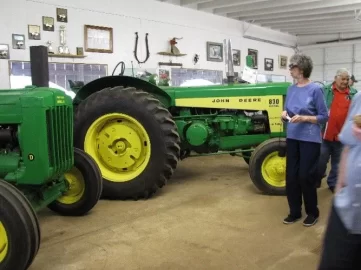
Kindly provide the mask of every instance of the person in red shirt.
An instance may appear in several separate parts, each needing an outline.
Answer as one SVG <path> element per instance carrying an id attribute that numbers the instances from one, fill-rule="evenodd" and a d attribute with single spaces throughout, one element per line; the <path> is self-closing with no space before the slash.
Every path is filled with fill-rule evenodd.
<path id="1" fill-rule="evenodd" d="M 319 179 L 318 186 L 321 186 L 321 181 L 325 174 L 327 168 L 327 164 L 331 157 L 331 169 L 327 179 L 327 183 L 330 190 L 334 192 L 337 180 L 338 172 L 338 166 L 342 150 L 342 143 L 339 141 L 338 136 L 343 126 L 348 113 L 349 107 L 351 103 L 351 100 L 357 92 L 357 90 L 349 86 L 349 82 L 351 75 L 347 69 L 339 69 L 337 72 L 333 83 L 324 87 L 324 94 L 327 106 L 329 109 L 329 119 L 322 131 L 323 139 L 321 150 L 321 154 L 319 160 Z"/>

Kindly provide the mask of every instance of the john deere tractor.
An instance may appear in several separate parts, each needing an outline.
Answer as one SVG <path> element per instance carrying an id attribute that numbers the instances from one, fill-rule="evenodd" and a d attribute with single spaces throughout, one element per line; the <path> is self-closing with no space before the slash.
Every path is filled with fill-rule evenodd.
<path id="1" fill-rule="evenodd" d="M 229 84 L 197 87 L 159 87 L 142 79 L 126 76 L 109 76 L 98 79 L 84 85 L 80 82 L 70 82 L 76 95 L 73 101 L 75 112 L 74 140 L 75 146 L 83 150 L 94 158 L 100 168 L 104 182 L 103 197 L 124 199 L 148 197 L 165 184 L 176 168 L 179 160 L 198 155 L 214 155 L 222 154 L 241 155 L 249 164 L 249 171 L 252 181 L 258 189 L 268 194 L 284 194 L 285 186 L 285 159 L 284 155 L 285 141 L 285 131 L 280 117 L 289 83 L 237 84 L 232 84 L 233 69 L 230 42 L 228 42 L 228 66 Z"/>
<path id="2" fill-rule="evenodd" d="M 40 242 L 40 230 L 36 212 L 46 207 L 62 215 L 76 216 L 85 214 L 91 210 L 99 200 L 102 190 L 102 179 L 99 169 L 93 159 L 81 149 L 74 148 L 73 141 L 73 107 L 71 98 L 59 90 L 43 87 L 33 87 L 21 89 L 0 90 L 0 270 L 23 270 L 29 267 L 38 251 Z"/>

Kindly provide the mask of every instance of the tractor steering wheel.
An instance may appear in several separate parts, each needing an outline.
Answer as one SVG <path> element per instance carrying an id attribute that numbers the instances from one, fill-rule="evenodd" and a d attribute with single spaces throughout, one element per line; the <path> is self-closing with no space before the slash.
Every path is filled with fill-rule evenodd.
<path id="1" fill-rule="evenodd" d="M 123 76 L 125 69 L 125 63 L 122 61 L 120 61 L 115 67 L 112 73 L 112 76 L 114 76 L 114 74 L 119 65 L 121 65 L 121 72 L 117 75 L 122 76 Z"/>

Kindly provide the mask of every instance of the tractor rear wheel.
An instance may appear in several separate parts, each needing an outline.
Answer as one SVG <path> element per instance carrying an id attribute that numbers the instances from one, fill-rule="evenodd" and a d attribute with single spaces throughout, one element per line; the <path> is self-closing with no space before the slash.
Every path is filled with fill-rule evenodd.
<path id="1" fill-rule="evenodd" d="M 156 99 L 148 93 L 134 88 L 113 87 L 104 89 L 91 95 L 79 104 L 75 115 L 74 140 L 75 146 L 83 149 L 95 159 L 101 171 L 104 183 L 103 197 L 111 199 L 131 199 L 148 198 L 160 188 L 164 186 L 175 170 L 179 159 L 180 151 L 180 140 L 175 122 L 171 118 L 170 112 Z"/>
<path id="2" fill-rule="evenodd" d="M 67 181 L 69 188 L 65 194 L 64 194 L 55 201 L 48 205 L 48 208 L 62 215 L 69 216 L 80 216 L 87 213 L 96 205 L 100 198 L 102 191 L 102 179 L 100 171 L 96 163 L 90 156 L 80 149 L 74 148 L 74 165 L 72 169 L 64 174 L 65 181 Z"/>
<path id="3" fill-rule="evenodd" d="M 39 249 L 41 236 L 37 217 L 28 200 L 19 190 L 12 185 L 0 179 L 0 264 L 0 270 L 14 269 L 25 270 L 31 265 Z"/>
<path id="4" fill-rule="evenodd" d="M 252 181 L 257 188 L 264 193 L 271 195 L 285 195 L 286 180 L 286 157 L 281 157 L 277 154 L 279 150 L 285 150 L 286 144 L 286 140 L 283 138 L 274 138 L 266 141 L 256 147 L 251 156 L 249 164 L 249 173 Z"/>

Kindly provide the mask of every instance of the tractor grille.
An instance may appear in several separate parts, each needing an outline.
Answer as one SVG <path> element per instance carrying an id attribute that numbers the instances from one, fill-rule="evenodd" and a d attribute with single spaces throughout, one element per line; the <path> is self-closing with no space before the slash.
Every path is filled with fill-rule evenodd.
<path id="1" fill-rule="evenodd" d="M 55 174 L 61 174 L 65 171 L 70 169 L 73 164 L 73 113 L 71 107 L 63 106 L 59 106 L 46 110 L 47 133 L 48 139 L 49 163 L 53 169 Z"/>

